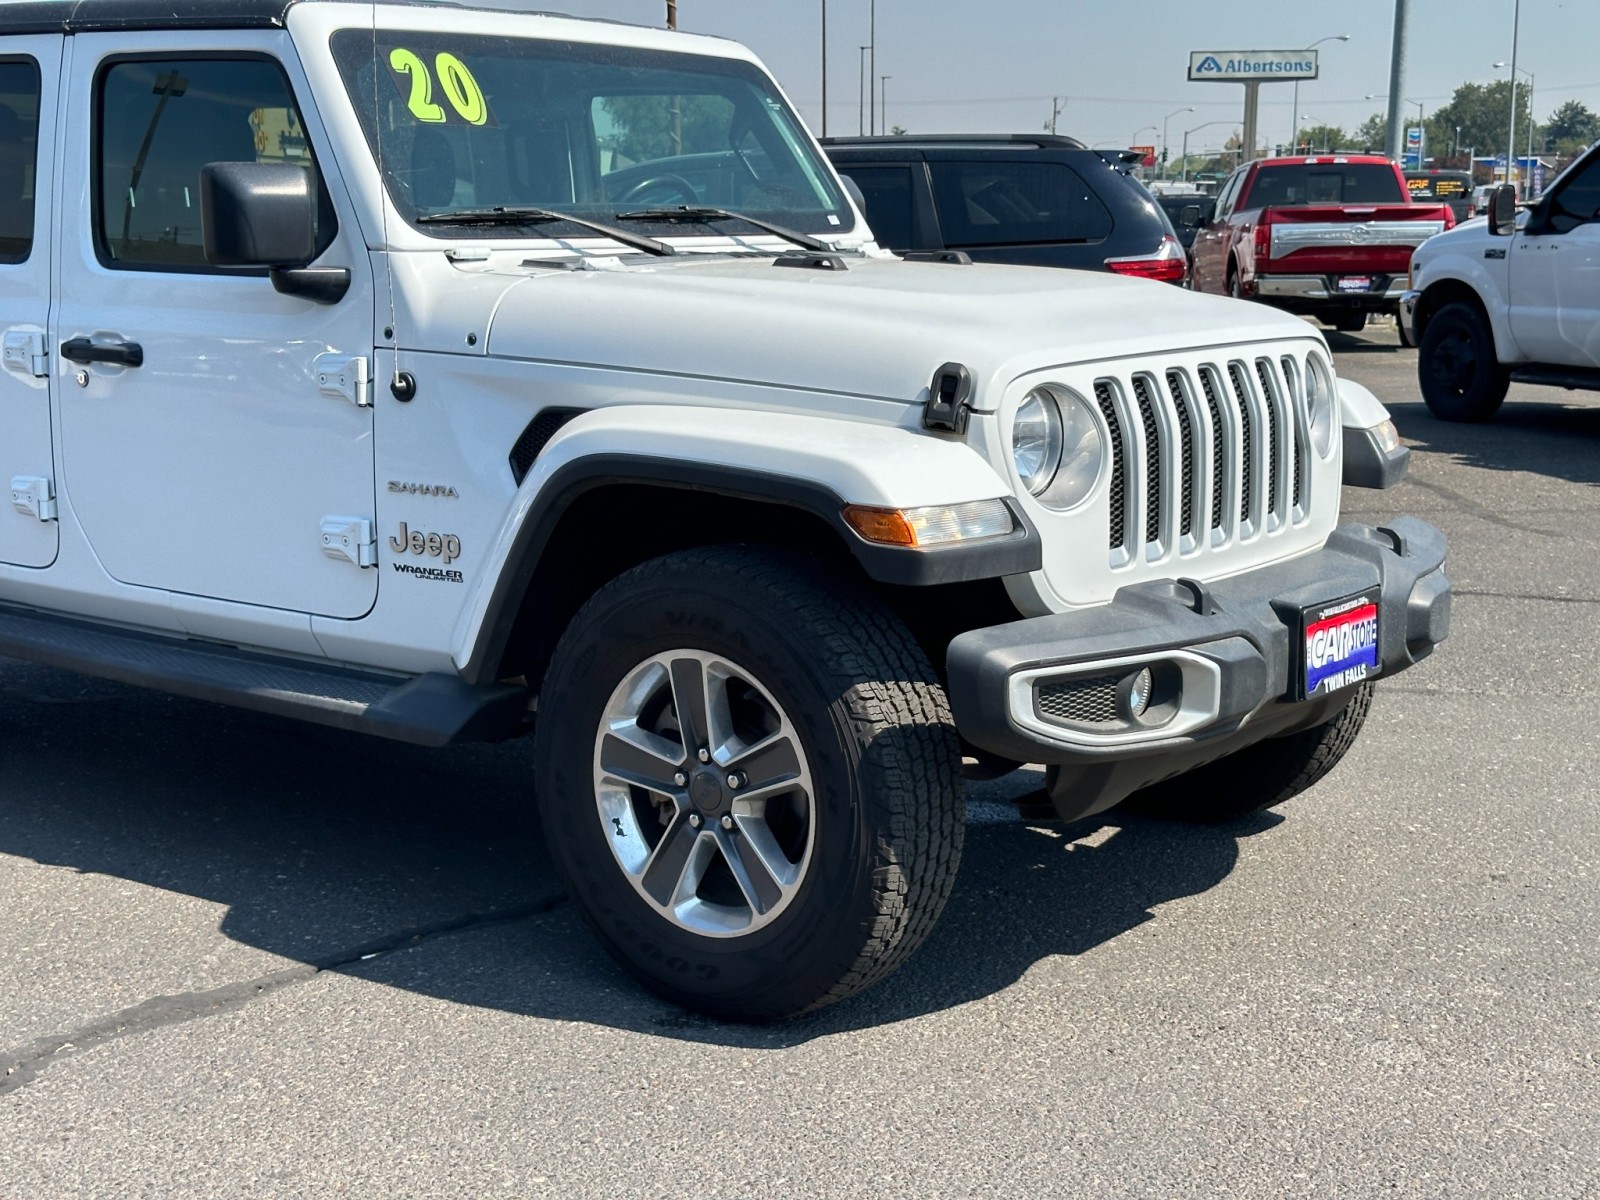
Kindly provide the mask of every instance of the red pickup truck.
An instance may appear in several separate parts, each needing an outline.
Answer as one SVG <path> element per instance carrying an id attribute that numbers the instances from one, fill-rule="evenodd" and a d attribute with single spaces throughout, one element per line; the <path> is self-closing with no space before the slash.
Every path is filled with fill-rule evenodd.
<path id="1" fill-rule="evenodd" d="M 1314 316 L 1345 332 L 1361 330 L 1371 312 L 1396 312 L 1406 285 L 1411 252 L 1426 239 L 1456 224 L 1447 204 L 1413 202 L 1399 167 L 1387 158 L 1362 154 L 1260 159 L 1237 168 L 1220 189 L 1213 217 L 1198 233 L 1192 251 L 1192 286 L 1196 290 L 1258 300 L 1292 312 Z"/>

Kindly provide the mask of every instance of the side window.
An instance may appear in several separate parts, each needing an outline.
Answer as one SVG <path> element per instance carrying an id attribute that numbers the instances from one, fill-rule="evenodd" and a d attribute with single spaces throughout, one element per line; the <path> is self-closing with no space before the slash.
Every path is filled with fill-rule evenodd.
<path id="1" fill-rule="evenodd" d="M 1245 175 L 1244 171 L 1238 171 L 1226 181 L 1222 190 L 1219 194 L 1215 210 L 1214 218 L 1219 220 L 1227 217 L 1232 213 Z"/>
<path id="2" fill-rule="evenodd" d="M 103 70 L 98 83 L 97 234 L 100 252 L 107 264 L 206 272 L 200 212 L 200 171 L 211 162 L 270 162 L 299 164 L 315 176 L 318 171 L 286 79 L 277 63 L 259 59 L 203 60 L 117 61 Z M 335 228 L 325 191 L 317 178 L 315 190 L 320 198 L 316 247 L 319 254 L 331 243 Z"/>
<path id="3" fill-rule="evenodd" d="M 25 261 L 31 253 L 35 210 L 35 187 L 40 96 L 40 76 L 37 64 L 31 60 L 0 61 L 0 263 L 19 263 Z"/>
<path id="4" fill-rule="evenodd" d="M 1580 225 L 1600 220 L 1600 153 L 1596 155 L 1582 168 L 1552 197 L 1549 220 L 1550 226 L 1555 232 L 1564 233 Z"/>
<path id="5" fill-rule="evenodd" d="M 844 166 L 841 171 L 859 186 L 865 198 L 866 216 L 880 245 L 896 251 L 914 247 L 914 199 L 911 168 L 901 166 L 891 167 Z"/>
<path id="6" fill-rule="evenodd" d="M 949 247 L 1058 242 L 1090 242 L 1102 240 L 1111 233 L 1113 222 L 1109 210 L 1079 174 L 1064 164 L 1031 162 L 930 162 L 936 204 L 946 243 Z"/>

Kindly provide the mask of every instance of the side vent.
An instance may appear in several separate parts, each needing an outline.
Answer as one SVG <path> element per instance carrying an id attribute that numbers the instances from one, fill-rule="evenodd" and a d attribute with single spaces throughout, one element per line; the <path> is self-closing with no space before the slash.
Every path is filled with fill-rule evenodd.
<path id="1" fill-rule="evenodd" d="M 574 417 L 579 415 L 585 410 L 565 408 L 549 408 L 541 411 L 532 419 L 514 445 L 509 456 L 510 467 L 516 483 L 520 486 L 532 467 L 538 456 L 553 436 Z"/>

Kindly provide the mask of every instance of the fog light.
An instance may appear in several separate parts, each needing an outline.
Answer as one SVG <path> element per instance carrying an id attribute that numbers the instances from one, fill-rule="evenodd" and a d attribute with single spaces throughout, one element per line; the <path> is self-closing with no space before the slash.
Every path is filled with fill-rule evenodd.
<path id="1" fill-rule="evenodd" d="M 1119 708 L 1122 716 L 1129 721 L 1138 721 L 1143 717 L 1149 708 L 1153 692 L 1154 682 L 1151 670 L 1146 666 L 1136 672 L 1125 677 L 1119 686 Z"/>

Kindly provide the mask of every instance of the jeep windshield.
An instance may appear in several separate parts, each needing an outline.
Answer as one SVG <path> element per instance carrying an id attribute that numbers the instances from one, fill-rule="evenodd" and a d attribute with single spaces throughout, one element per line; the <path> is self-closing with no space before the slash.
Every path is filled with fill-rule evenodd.
<path id="1" fill-rule="evenodd" d="M 684 237 L 685 221 L 668 210 L 708 208 L 733 211 L 787 230 L 827 234 L 847 233 L 855 224 L 848 203 L 799 121 L 765 75 L 755 65 L 734 59 L 543 39 L 381 30 L 347 29 L 334 34 L 332 48 L 350 97 L 381 166 L 387 192 L 401 215 L 433 236 L 484 239 L 484 222 L 448 220 L 449 214 L 496 211 L 546 214 L 523 230 L 508 218 L 493 222 L 509 236 L 566 238 L 591 234 L 593 223 L 612 224 L 623 213 L 637 233 Z M 760 231 L 719 225 L 704 236 L 758 236 Z M 572 214 L 567 230 L 547 214 Z"/>

